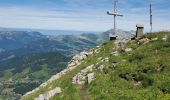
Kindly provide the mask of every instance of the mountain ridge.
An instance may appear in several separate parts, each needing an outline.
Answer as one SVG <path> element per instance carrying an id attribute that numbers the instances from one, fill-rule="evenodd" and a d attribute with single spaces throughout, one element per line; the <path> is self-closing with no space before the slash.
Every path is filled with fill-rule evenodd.
<path id="1" fill-rule="evenodd" d="M 101 99 L 105 99 L 110 100 L 114 98 L 116 100 L 124 99 L 129 100 L 133 98 L 134 100 L 143 99 L 150 100 L 148 99 L 161 100 L 167 99 L 170 97 L 169 92 L 170 89 L 168 84 L 169 80 L 168 76 L 169 68 L 170 63 L 168 63 L 169 59 L 169 54 L 167 53 L 170 48 L 170 33 L 161 32 L 157 33 L 147 34 L 143 37 L 139 39 L 135 40 L 130 40 L 122 42 L 123 41 L 116 41 L 115 43 L 111 42 L 107 42 L 95 48 L 90 50 L 92 55 L 87 56 L 84 60 L 80 60 L 81 64 L 74 68 L 76 69 L 71 70 L 57 79 L 41 88 L 33 93 L 29 94 L 29 95 L 22 98 L 24 100 L 30 100 L 34 99 L 39 100 L 45 98 L 52 100 L 61 99 L 77 100 L 78 99 L 93 99 L 97 100 L 103 98 Z M 86 53 L 77 58 L 81 58 L 86 57 Z M 120 43 L 125 46 L 119 46 Z M 73 59 L 72 61 L 80 63 Z M 168 80 L 164 80 L 165 77 Z M 55 88 L 57 90 L 51 90 Z M 156 60 L 151 61 L 155 58 Z M 167 58 L 163 60 L 162 58 Z"/>

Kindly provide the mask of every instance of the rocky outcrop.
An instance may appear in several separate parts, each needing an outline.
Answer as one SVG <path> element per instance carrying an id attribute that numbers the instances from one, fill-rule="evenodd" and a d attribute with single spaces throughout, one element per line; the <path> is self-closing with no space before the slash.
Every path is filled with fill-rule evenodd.
<path id="1" fill-rule="evenodd" d="M 143 37 L 145 38 L 140 39 L 138 42 L 138 44 L 146 44 L 152 41 L 155 41 L 159 39 L 157 37 L 153 38 Z"/>
<path id="2" fill-rule="evenodd" d="M 75 55 L 68 64 L 67 68 L 60 72 L 61 73 L 57 73 L 57 74 L 52 76 L 49 80 L 42 84 L 37 88 L 29 92 L 28 92 L 24 95 L 23 95 L 21 99 L 22 99 L 31 94 L 37 91 L 41 88 L 46 86 L 52 82 L 58 79 L 62 76 L 66 74 L 68 72 L 74 69 L 81 64 L 84 60 L 90 56 L 90 55 L 99 53 L 99 52 L 101 48 L 101 46 L 97 46 L 95 49 L 91 49 L 88 51 L 84 51 L 80 53 Z M 91 70 L 91 68 L 89 68 L 88 70 L 88 67 L 85 71 L 84 69 L 84 73 L 86 73 L 87 70 L 87 73 L 89 69 Z"/>
<path id="3" fill-rule="evenodd" d="M 93 69 L 94 65 L 91 65 L 82 70 L 78 73 L 72 78 L 72 83 L 75 84 L 81 85 L 86 83 L 87 80 L 89 84 L 90 83 L 91 83 L 92 80 L 94 80 L 94 76 Z M 92 73 L 93 73 L 93 74 L 92 75 Z"/>
<path id="4" fill-rule="evenodd" d="M 28 92 L 24 95 L 23 95 L 21 99 L 37 91 L 42 87 L 44 87 L 51 83 L 52 82 L 58 79 L 63 75 L 64 75 L 68 72 L 74 69 L 82 63 L 85 58 L 86 60 L 86 58 L 96 52 L 93 51 L 93 49 L 89 50 L 88 52 L 84 51 L 74 56 L 68 64 L 67 68 L 60 72 L 61 73 L 57 73 L 57 74 L 52 76 L 49 80 L 42 84 L 37 88 L 29 92 Z"/>
<path id="5" fill-rule="evenodd" d="M 51 100 L 49 99 L 53 97 L 53 96 L 62 92 L 60 87 L 56 87 L 56 88 L 47 92 L 43 94 L 39 95 L 40 96 L 34 99 L 35 100 Z"/>

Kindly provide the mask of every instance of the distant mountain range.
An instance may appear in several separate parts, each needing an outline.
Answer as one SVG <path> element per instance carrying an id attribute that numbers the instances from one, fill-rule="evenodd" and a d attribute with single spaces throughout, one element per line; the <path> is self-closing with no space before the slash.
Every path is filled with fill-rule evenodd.
<path id="1" fill-rule="evenodd" d="M 55 36 L 60 35 L 78 35 L 84 33 L 91 33 L 95 34 L 102 33 L 102 32 L 86 31 L 82 31 L 68 30 L 57 30 L 43 29 L 36 29 L 22 28 L 4 28 L 0 27 L 0 31 L 20 31 L 35 32 L 39 32 L 43 34 L 44 35 L 51 35 Z"/>
<path id="2" fill-rule="evenodd" d="M 87 33 L 86 35 L 85 33 L 76 35 L 59 35 L 55 36 L 49 35 L 43 35 L 43 34 L 39 32 L 19 31 L 7 30 L 1 29 L 0 34 L 0 61 L 3 61 L 12 57 L 19 56 L 26 54 L 32 53 L 49 52 L 53 51 L 53 52 L 57 51 L 66 56 L 71 56 L 83 50 L 85 50 L 95 46 L 109 39 L 109 33 L 113 32 L 113 30 L 110 30 L 106 32 L 99 34 Z M 134 32 L 132 31 L 128 32 L 130 31 L 117 30 L 117 34 L 118 38 L 128 38 L 132 37 Z"/>
<path id="3" fill-rule="evenodd" d="M 31 53 L 49 52 L 53 51 L 57 51 L 65 55 L 70 56 L 85 49 L 87 49 L 96 45 L 99 43 L 105 41 L 101 38 L 100 40 L 99 37 L 97 35 L 91 34 L 72 35 L 66 35 L 54 36 L 50 36 L 42 35 L 41 33 L 37 32 L 18 31 L 1 31 L 0 34 L 0 61 L 7 58 L 12 55 L 17 56 L 26 54 Z"/>

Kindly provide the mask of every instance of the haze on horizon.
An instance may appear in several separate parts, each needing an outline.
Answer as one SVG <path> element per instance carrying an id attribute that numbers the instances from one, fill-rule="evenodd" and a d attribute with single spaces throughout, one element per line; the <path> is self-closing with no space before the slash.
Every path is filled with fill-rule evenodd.
<path id="1" fill-rule="evenodd" d="M 113 0 L 11 0 L 0 0 L 0 27 L 24 28 L 50 29 L 55 30 L 59 29 L 60 30 L 69 30 L 90 31 L 105 31 L 113 27 L 113 17 L 107 15 L 105 11 L 113 11 Z M 145 31 L 149 31 L 149 2 L 150 0 L 119 0 L 119 6 L 120 12 L 125 16 L 120 18 L 118 18 L 118 28 L 125 30 L 134 30 L 136 29 L 135 25 L 139 22 L 143 23 L 145 26 Z M 167 0 L 152 0 L 153 6 L 153 30 L 156 31 L 170 29 L 170 19 L 169 21 L 170 15 L 169 11 L 170 9 L 170 5 L 169 7 L 170 2 Z"/>

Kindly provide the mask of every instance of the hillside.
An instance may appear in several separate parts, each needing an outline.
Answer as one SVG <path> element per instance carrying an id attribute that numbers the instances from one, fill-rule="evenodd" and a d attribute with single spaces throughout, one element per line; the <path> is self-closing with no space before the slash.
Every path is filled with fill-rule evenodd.
<path id="1" fill-rule="evenodd" d="M 35 97 L 38 100 L 42 99 L 59 100 L 82 100 L 80 99 L 87 100 L 87 99 L 94 100 L 102 100 L 100 99 L 109 100 L 168 100 L 170 97 L 170 76 L 169 78 L 170 72 L 170 33 L 166 32 L 147 34 L 140 39 L 136 40 L 131 40 L 108 42 L 104 43 L 96 48 L 92 49 L 87 52 L 83 52 L 75 56 L 70 62 L 67 68 L 54 76 L 48 81 L 43 84 L 38 88 L 28 93 L 21 98 L 24 100 L 34 100 Z"/>

